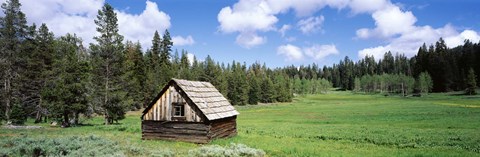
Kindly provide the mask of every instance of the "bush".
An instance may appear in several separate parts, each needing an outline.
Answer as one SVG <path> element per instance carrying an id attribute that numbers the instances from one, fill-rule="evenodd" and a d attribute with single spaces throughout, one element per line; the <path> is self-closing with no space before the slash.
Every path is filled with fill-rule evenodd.
<path id="1" fill-rule="evenodd" d="M 189 151 L 189 156 L 196 157 L 249 157 L 261 157 L 265 156 L 265 152 L 263 151 L 264 150 L 251 148 L 245 145 L 241 144 L 236 144 L 232 143 L 228 146 L 224 147 L 217 145 L 203 146 L 199 148 L 192 150 Z"/>
<path id="2" fill-rule="evenodd" d="M 152 154 L 149 156 L 156 157 L 174 157 L 175 155 L 175 153 L 173 151 L 169 150 L 156 150 L 150 153 Z"/>
<path id="3" fill-rule="evenodd" d="M 96 136 L 92 136 L 82 137 L 72 136 L 74 137 L 58 138 L 53 139 L 47 138 L 39 138 L 37 139 L 25 137 L 21 137 L 5 139 L 0 140 L 0 156 L 125 156 L 118 145 L 118 143 L 102 138 Z"/>

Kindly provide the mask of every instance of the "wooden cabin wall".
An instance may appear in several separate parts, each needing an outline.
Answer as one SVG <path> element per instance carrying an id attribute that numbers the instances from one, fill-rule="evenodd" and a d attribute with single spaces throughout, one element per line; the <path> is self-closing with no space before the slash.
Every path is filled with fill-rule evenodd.
<path id="1" fill-rule="evenodd" d="M 165 121 L 172 121 L 173 106 L 171 105 L 174 103 L 185 103 L 185 115 L 186 121 L 191 122 L 201 122 L 203 121 L 200 115 L 201 111 L 195 108 L 192 108 L 191 104 L 186 104 L 186 101 L 178 92 L 173 86 L 170 86 L 164 93 L 156 102 L 150 110 L 145 114 L 144 119 L 144 120 Z"/>
<path id="2" fill-rule="evenodd" d="M 177 141 L 181 141 L 197 143 L 207 143 L 211 140 L 207 135 L 209 131 L 210 127 L 204 123 L 188 122 L 172 122 L 150 121 L 142 121 L 142 139 L 157 139 Z"/>
<path id="3" fill-rule="evenodd" d="M 208 137 L 211 139 L 218 138 L 231 137 L 236 135 L 237 133 L 236 120 L 236 116 L 232 116 L 234 117 L 230 117 L 213 121 L 211 121 L 209 125 L 210 127 L 209 134 L 208 132 Z"/>

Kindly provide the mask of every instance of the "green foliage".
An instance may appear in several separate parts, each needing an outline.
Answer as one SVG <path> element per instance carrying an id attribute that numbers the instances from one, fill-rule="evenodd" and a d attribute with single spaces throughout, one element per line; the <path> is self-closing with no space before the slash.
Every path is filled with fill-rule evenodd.
<path id="1" fill-rule="evenodd" d="M 432 90 L 433 86 L 433 83 L 431 77 L 428 73 L 429 72 L 421 72 L 419 76 L 416 83 L 417 85 L 417 89 L 419 89 L 420 93 L 428 93 Z"/>
<path id="2" fill-rule="evenodd" d="M 360 79 L 356 77 L 354 80 L 354 92 L 359 92 L 361 89 L 361 83 Z"/>
<path id="3" fill-rule="evenodd" d="M 175 157 L 175 152 L 171 151 L 171 150 L 166 149 L 164 150 L 153 150 L 150 155 L 152 157 Z"/>
<path id="4" fill-rule="evenodd" d="M 261 87 L 260 98 L 260 102 L 265 103 L 271 103 L 275 101 L 275 92 L 274 85 L 270 77 L 265 77 L 262 82 Z"/>
<path id="5" fill-rule="evenodd" d="M 360 80 L 361 88 L 361 90 L 367 93 L 374 93 L 378 92 L 383 93 L 397 93 L 406 96 L 413 91 L 414 87 L 415 80 L 413 77 L 407 76 L 403 74 L 398 74 L 392 75 L 388 74 L 384 74 L 382 75 L 367 75 L 363 76 Z"/>
<path id="6" fill-rule="evenodd" d="M 97 19 L 95 19 L 95 23 L 97 26 L 97 32 L 101 35 L 94 37 L 98 44 L 91 44 L 90 48 L 92 51 L 92 61 L 95 68 L 93 72 L 94 79 L 99 81 L 94 81 L 95 89 L 94 97 L 95 103 L 98 107 L 97 113 L 104 115 L 105 119 L 105 124 L 110 124 L 116 121 L 123 119 L 127 108 L 130 106 L 131 98 L 126 94 L 128 94 L 124 89 L 127 84 L 122 78 L 125 72 L 122 65 L 124 62 L 124 57 L 123 53 L 124 51 L 122 42 L 123 40 L 123 36 L 119 34 L 116 14 L 112 6 L 107 3 L 98 12 Z"/>
<path id="7" fill-rule="evenodd" d="M 140 43 L 138 42 L 134 44 L 134 43 L 127 41 L 126 45 L 125 54 L 125 63 L 123 64 L 125 72 L 122 78 L 126 81 L 125 91 L 127 91 L 127 96 L 132 101 L 127 104 L 132 104 L 130 107 L 131 110 L 141 109 L 143 106 L 144 99 L 147 99 L 145 93 L 144 89 L 146 86 L 146 81 L 145 64 Z"/>
<path id="8" fill-rule="evenodd" d="M 202 147 L 191 150 L 189 152 L 188 156 L 195 157 L 248 157 L 261 157 L 265 156 L 265 152 L 263 150 L 259 149 L 251 148 L 243 144 L 238 144 L 232 143 L 228 146 L 224 147 L 218 145 L 214 145 L 202 146 Z"/>
<path id="9" fill-rule="evenodd" d="M 246 69 L 245 65 L 242 65 L 238 62 L 233 61 L 232 66 L 232 70 L 230 74 L 229 73 L 228 86 L 228 92 L 227 96 L 230 101 L 233 105 L 246 105 L 248 101 L 248 93 L 249 87 L 248 85 L 246 73 Z"/>
<path id="10" fill-rule="evenodd" d="M 28 137 L 10 138 L 5 138 L 0 141 L 0 155 L 3 156 L 124 156 L 124 154 L 117 142 L 109 140 L 96 136 L 91 135 L 84 137 L 75 136 L 71 137 L 55 138 L 32 138 Z"/>
<path id="11" fill-rule="evenodd" d="M 87 58 L 86 52 L 82 45 L 82 40 L 74 35 L 67 34 L 56 41 L 56 49 L 55 58 L 52 65 L 57 68 L 52 69 L 51 74 L 55 78 L 50 78 L 46 82 L 46 87 L 43 87 L 42 96 L 45 101 L 45 107 L 50 111 L 49 115 L 54 119 L 63 121 L 64 124 L 70 125 L 70 119 L 74 119 L 74 123 L 78 124 L 78 115 L 83 114 L 88 117 L 91 114 L 89 102 L 90 101 L 88 88 L 90 85 L 91 73 L 91 66 Z"/>
<path id="12" fill-rule="evenodd" d="M 2 17 L 0 17 L 0 78 L 1 82 L 0 101 L 0 106 L 3 111 L 4 109 L 4 117 L 7 121 L 12 120 L 17 121 L 10 116 L 15 102 L 20 102 L 22 95 L 22 90 L 24 70 L 26 69 L 25 65 L 29 51 L 28 47 L 25 45 L 28 43 L 26 39 L 32 39 L 32 37 L 28 27 L 25 15 L 21 10 L 19 0 L 9 0 L 4 3 L 1 6 L 3 13 Z"/>
<path id="13" fill-rule="evenodd" d="M 312 80 L 304 79 L 300 79 L 297 77 L 293 80 L 293 84 L 292 91 L 296 94 L 304 95 L 309 94 L 314 94 L 327 93 L 327 92 L 331 87 L 332 89 L 332 84 L 331 82 L 327 80 L 322 78 L 320 79 L 310 79 Z"/>
<path id="14" fill-rule="evenodd" d="M 12 108 L 11 114 L 10 117 L 10 122 L 15 125 L 23 125 L 27 119 L 26 113 L 24 109 L 25 108 L 18 104 L 14 104 Z"/>
<path id="15" fill-rule="evenodd" d="M 476 81 L 476 77 L 478 76 L 476 76 L 474 71 L 471 67 L 468 73 L 467 80 L 467 85 L 466 94 L 471 95 L 475 95 L 477 94 L 476 91 L 477 86 Z"/>

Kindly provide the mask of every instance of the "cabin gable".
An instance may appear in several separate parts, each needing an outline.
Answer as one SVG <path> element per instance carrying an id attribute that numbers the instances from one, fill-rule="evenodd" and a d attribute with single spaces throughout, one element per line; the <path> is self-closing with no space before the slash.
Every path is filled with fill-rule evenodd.
<path id="1" fill-rule="evenodd" d="M 168 85 L 159 95 L 145 111 L 143 117 L 142 115 L 142 120 L 165 121 L 176 121 L 197 122 L 203 122 L 204 120 L 202 113 L 189 99 L 185 97 L 185 94 L 182 94 L 182 90 L 174 83 L 169 83 Z"/>

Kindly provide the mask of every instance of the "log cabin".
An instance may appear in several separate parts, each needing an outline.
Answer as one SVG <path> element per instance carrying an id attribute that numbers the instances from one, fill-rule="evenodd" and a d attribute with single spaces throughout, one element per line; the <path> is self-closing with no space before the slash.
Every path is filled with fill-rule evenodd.
<path id="1" fill-rule="evenodd" d="M 141 117 L 142 139 L 155 139 L 190 142 L 197 143 L 207 143 L 216 138 L 225 138 L 237 135 L 236 118 L 239 113 L 235 109 L 229 102 L 212 84 L 208 82 L 192 81 L 176 79 L 172 79 L 161 91 L 145 109 Z"/>

